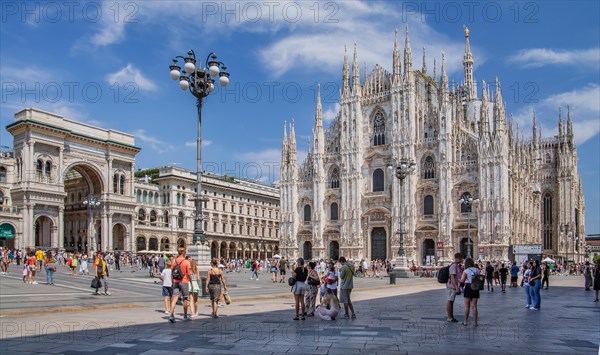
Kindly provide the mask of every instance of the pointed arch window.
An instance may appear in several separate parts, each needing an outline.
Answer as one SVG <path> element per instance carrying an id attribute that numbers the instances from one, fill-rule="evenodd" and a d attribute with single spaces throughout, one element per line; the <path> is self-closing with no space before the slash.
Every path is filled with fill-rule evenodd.
<path id="1" fill-rule="evenodd" d="M 114 174 L 113 177 L 113 193 L 117 193 L 118 191 L 118 174 Z"/>
<path id="2" fill-rule="evenodd" d="M 372 184 L 373 192 L 385 191 L 384 190 L 384 173 L 382 169 L 376 169 L 373 173 L 373 179 Z"/>
<path id="3" fill-rule="evenodd" d="M 377 146 L 386 144 L 385 141 L 385 119 L 382 112 L 378 111 L 375 115 L 373 121 L 373 146 Z"/>
<path id="4" fill-rule="evenodd" d="M 329 178 L 329 182 L 330 188 L 335 189 L 339 188 L 339 171 L 337 167 L 332 169 Z"/>
<path id="5" fill-rule="evenodd" d="M 144 225 L 145 223 L 146 215 L 144 209 L 140 209 L 138 212 L 138 223 Z"/>
<path id="6" fill-rule="evenodd" d="M 150 222 L 151 224 L 155 224 L 157 220 L 157 214 L 155 210 L 152 210 L 150 213 Z"/>
<path id="7" fill-rule="evenodd" d="M 423 179 L 434 179 L 435 177 L 435 163 L 432 156 L 427 156 L 423 163 L 422 170 L 422 175 Z"/>
<path id="8" fill-rule="evenodd" d="M 552 216 L 553 212 L 552 199 L 552 195 L 548 192 L 546 192 L 543 197 L 542 215 L 543 227 L 543 245 L 544 249 L 553 249 L 553 235 L 552 237 L 553 223 Z"/>
<path id="9" fill-rule="evenodd" d="M 178 215 L 177 221 L 178 225 L 178 228 L 184 228 L 184 214 L 181 210 Z"/>
<path id="10" fill-rule="evenodd" d="M 423 214 L 427 216 L 435 214 L 434 213 L 434 201 L 433 196 L 429 195 L 424 196 Z"/>
<path id="11" fill-rule="evenodd" d="M 44 170 L 46 178 L 50 178 L 52 165 L 50 161 L 46 161 L 45 164 L 45 170 Z"/>
<path id="12" fill-rule="evenodd" d="M 36 173 L 39 179 L 40 177 L 41 179 L 43 172 L 43 161 L 40 159 L 38 159 L 36 165 Z"/>
<path id="13" fill-rule="evenodd" d="M 0 169 L 0 182 L 5 182 L 7 178 L 7 171 L 5 167 L 3 166 L 1 166 Z"/>
<path id="14" fill-rule="evenodd" d="M 304 221 L 307 222 L 311 221 L 311 206 L 307 204 L 307 205 L 304 206 Z"/>
<path id="15" fill-rule="evenodd" d="M 125 186 L 125 176 L 123 175 L 120 176 L 120 181 L 119 186 L 120 184 L 120 189 L 119 193 L 122 195 L 124 194 Z"/>
<path id="16" fill-rule="evenodd" d="M 338 204 L 334 202 L 334 203 L 331 204 L 330 209 L 330 217 L 332 221 L 334 221 L 338 220 Z"/>

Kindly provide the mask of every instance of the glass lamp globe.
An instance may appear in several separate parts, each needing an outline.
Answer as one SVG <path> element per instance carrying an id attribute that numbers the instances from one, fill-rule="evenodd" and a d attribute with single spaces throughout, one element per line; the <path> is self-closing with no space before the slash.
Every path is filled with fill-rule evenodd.
<path id="1" fill-rule="evenodd" d="M 170 78 L 173 80 L 178 80 L 180 76 L 180 72 L 177 70 L 174 69 L 170 71 Z"/>
<path id="2" fill-rule="evenodd" d="M 221 86 L 226 86 L 229 82 L 229 78 L 226 76 L 222 76 L 219 78 L 219 82 Z"/>
<path id="3" fill-rule="evenodd" d="M 212 83 L 211 82 L 208 86 L 208 90 L 209 92 L 213 92 L 215 88 L 214 84 Z"/>
<path id="4" fill-rule="evenodd" d="M 193 73 L 195 70 L 196 69 L 194 63 L 190 62 L 186 62 L 188 63 L 185 63 L 184 68 L 185 72 L 189 74 Z"/>
<path id="5" fill-rule="evenodd" d="M 186 80 L 180 80 L 179 85 L 180 89 L 184 91 L 189 89 L 189 82 Z"/>
<path id="6" fill-rule="evenodd" d="M 211 65 L 209 68 L 209 72 L 211 76 L 217 76 L 219 74 L 220 70 L 218 66 L 216 65 Z"/>

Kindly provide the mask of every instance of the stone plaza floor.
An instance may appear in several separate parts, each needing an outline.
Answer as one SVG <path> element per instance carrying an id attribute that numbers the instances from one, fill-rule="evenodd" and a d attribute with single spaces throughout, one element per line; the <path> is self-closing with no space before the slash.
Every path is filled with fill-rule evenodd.
<path id="1" fill-rule="evenodd" d="M 24 301 L 39 312 L 29 313 L 20 308 L 16 311 L 0 310 L 0 352 L 4 354 L 73 354 L 77 353 L 96 354 L 311 354 L 456 354 L 461 353 L 484 354 L 598 354 L 600 341 L 600 303 L 593 303 L 593 292 L 583 290 L 583 277 L 553 277 L 550 290 L 542 290 L 542 310 L 532 311 L 524 308 L 524 290 L 507 288 L 507 293 L 482 291 L 479 307 L 479 327 L 462 325 L 464 305 L 459 295 L 455 304 L 455 316 L 460 323 L 447 323 L 445 314 L 446 298 L 443 286 L 431 280 L 407 280 L 405 284 L 358 289 L 352 294 L 358 319 L 339 319 L 329 322 L 311 317 L 304 321 L 294 321 L 293 300 L 288 287 L 269 299 L 244 296 L 237 299 L 234 292 L 232 304 L 220 309 L 220 319 L 209 318 L 210 310 L 206 300 L 202 301 L 199 318 L 184 322 L 181 305 L 177 309 L 177 323 L 169 324 L 159 295 L 151 302 L 136 302 L 135 298 L 95 308 L 77 310 L 48 307 L 47 311 L 43 310 L 45 302 L 56 304 L 56 297 L 50 296 Z"/>

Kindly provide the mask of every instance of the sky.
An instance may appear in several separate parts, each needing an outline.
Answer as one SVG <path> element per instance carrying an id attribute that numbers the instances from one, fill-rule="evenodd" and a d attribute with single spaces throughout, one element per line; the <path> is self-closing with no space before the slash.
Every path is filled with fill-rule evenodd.
<path id="1" fill-rule="evenodd" d="M 526 137 L 531 136 L 532 111 L 535 110 L 545 138 L 557 134 L 558 107 L 570 105 L 586 202 L 586 234 L 600 233 L 600 46 L 599 1 L 449 2 L 410 1 L 406 2 L 317 1 L 297 2 L 275 1 L 241 2 L 161 1 L 49 2 L 2 1 L 0 11 L 0 73 L 1 91 L 0 124 L 4 127 L 14 121 L 14 113 L 26 107 L 41 108 L 78 121 L 134 134 L 136 145 L 142 148 L 136 163 L 138 169 L 171 165 L 196 170 L 196 99 L 168 77 L 172 58 L 193 49 L 201 60 L 214 51 L 231 73 L 229 87 L 219 88 L 205 100 L 203 111 L 203 170 L 268 182 L 277 182 L 284 122 L 294 118 L 300 158 L 306 154 L 307 140 L 313 127 L 317 82 L 321 85 L 325 124 L 335 117 L 341 81 L 344 49 L 351 55 L 356 43 L 362 75 L 378 64 L 391 71 L 394 31 L 398 28 L 403 48 L 405 25 L 409 27 L 414 69 L 420 68 L 424 46 L 429 74 L 436 58 L 439 77 L 442 50 L 447 62 L 449 81 L 463 80 L 464 26 L 469 26 L 475 80 L 491 83 L 499 76 L 507 108 Z M 4 128 L 0 132 L 0 146 L 12 147 L 12 137 Z"/>

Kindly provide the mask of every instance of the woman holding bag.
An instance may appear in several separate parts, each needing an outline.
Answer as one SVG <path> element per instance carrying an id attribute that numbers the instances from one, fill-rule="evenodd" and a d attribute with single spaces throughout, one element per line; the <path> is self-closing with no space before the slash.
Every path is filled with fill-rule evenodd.
<path id="1" fill-rule="evenodd" d="M 318 274 L 316 270 L 316 262 L 312 261 L 308 263 L 307 291 L 306 289 L 305 300 L 306 310 L 307 316 L 311 317 L 314 316 L 317 295 L 320 283 L 320 279 Z"/>
<path id="2" fill-rule="evenodd" d="M 225 279 L 222 270 L 218 266 L 218 261 L 215 257 L 211 261 L 211 269 L 207 273 L 207 277 L 205 287 L 210 296 L 211 303 L 212 309 L 212 318 L 219 318 L 218 314 L 218 302 L 221 296 L 221 284 L 222 282 L 225 292 L 227 292 L 227 287 Z"/>
<path id="3" fill-rule="evenodd" d="M 461 280 L 461 285 L 464 285 L 464 302 L 465 308 L 463 325 L 466 326 L 468 325 L 468 320 L 470 311 L 472 309 L 474 326 L 478 326 L 478 314 L 477 303 L 480 296 L 480 290 L 472 290 L 471 284 L 473 281 L 473 277 L 480 274 L 480 270 L 474 266 L 474 262 L 472 258 L 466 258 L 464 262 L 465 269 L 462 275 Z"/>
<path id="4" fill-rule="evenodd" d="M 530 292 L 532 296 L 532 304 L 529 310 L 539 310 L 541 305 L 541 296 L 540 294 L 542 273 L 539 260 L 534 260 L 534 266 L 531 272 L 529 282 L 530 288 Z"/>
<path id="5" fill-rule="evenodd" d="M 190 312 L 193 317 L 198 317 L 198 294 L 200 290 L 199 285 L 200 276 L 197 268 L 197 264 L 195 259 L 191 259 L 190 264 L 189 274 L 190 282 L 190 291 L 189 289 L 190 297 Z"/>

